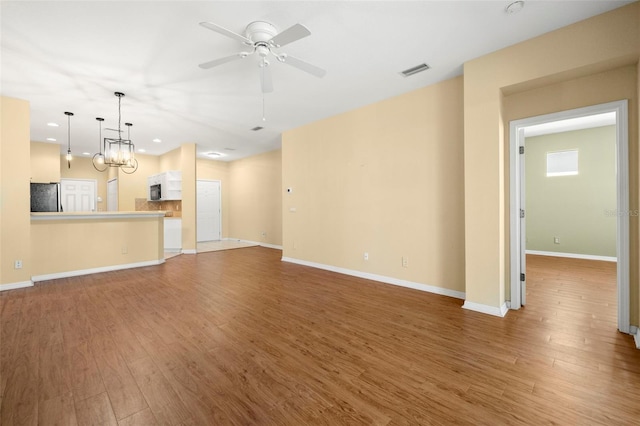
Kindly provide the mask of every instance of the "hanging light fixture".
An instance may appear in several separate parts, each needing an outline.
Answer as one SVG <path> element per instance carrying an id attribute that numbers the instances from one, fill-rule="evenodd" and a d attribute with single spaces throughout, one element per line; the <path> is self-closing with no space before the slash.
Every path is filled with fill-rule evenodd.
<path id="1" fill-rule="evenodd" d="M 93 162 L 94 168 L 99 171 L 104 171 L 108 167 L 119 167 L 125 173 L 130 174 L 135 172 L 138 167 L 138 163 L 135 157 L 135 147 L 130 138 L 130 130 L 128 130 L 128 139 L 122 139 L 121 120 L 121 100 L 125 95 L 119 91 L 114 93 L 118 100 L 118 138 L 103 138 L 103 146 L 104 154 L 101 148 L 99 153 L 94 155 Z M 101 131 L 101 123 L 103 119 L 97 118 L 100 123 L 100 137 L 102 140 Z M 124 123 L 130 129 L 131 123 Z"/>
<path id="2" fill-rule="evenodd" d="M 93 165 L 95 169 L 101 172 L 105 171 L 108 167 L 105 163 L 105 159 L 102 150 L 102 143 L 103 145 L 102 136 L 102 123 L 104 120 L 104 118 L 97 117 L 96 119 L 99 124 L 99 152 L 93 156 Z"/>
<path id="3" fill-rule="evenodd" d="M 71 159 L 72 161 L 72 156 L 70 146 L 70 117 L 74 115 L 72 112 L 64 112 L 65 116 L 66 114 L 68 118 L 68 148 L 66 158 L 68 163 L 68 167 L 70 170 Z"/>

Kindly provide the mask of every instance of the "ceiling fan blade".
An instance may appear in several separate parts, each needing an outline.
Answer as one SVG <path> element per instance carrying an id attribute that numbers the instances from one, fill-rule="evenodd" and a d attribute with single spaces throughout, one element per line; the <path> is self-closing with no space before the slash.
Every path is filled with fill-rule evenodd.
<path id="1" fill-rule="evenodd" d="M 273 87 L 271 74 L 270 69 L 268 65 L 264 64 L 260 68 L 261 85 L 262 93 L 268 93 L 273 92 Z"/>
<path id="2" fill-rule="evenodd" d="M 200 22 L 200 25 L 206 28 L 231 38 L 245 44 L 252 46 L 253 44 L 249 39 L 239 34 L 233 32 L 225 28 L 213 23 L 209 22 Z"/>
<path id="3" fill-rule="evenodd" d="M 308 36 L 312 33 L 304 26 L 300 24 L 296 24 L 281 32 L 272 38 L 269 42 L 271 44 L 275 47 L 280 47 Z"/>
<path id="4" fill-rule="evenodd" d="M 198 66 L 203 69 L 209 69 L 219 65 L 239 59 L 246 57 L 240 54 L 235 54 L 233 55 L 221 58 L 200 64 Z"/>
<path id="5" fill-rule="evenodd" d="M 304 61 L 289 55 L 284 54 L 277 58 L 282 62 L 286 64 L 290 65 L 315 76 L 321 78 L 326 74 L 326 70 L 323 69 Z"/>

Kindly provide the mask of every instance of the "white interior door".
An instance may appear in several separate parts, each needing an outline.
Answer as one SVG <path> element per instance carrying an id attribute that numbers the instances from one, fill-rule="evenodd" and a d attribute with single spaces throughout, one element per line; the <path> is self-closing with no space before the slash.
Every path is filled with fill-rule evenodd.
<path id="1" fill-rule="evenodd" d="M 118 191 L 117 178 L 113 178 L 107 182 L 107 211 L 118 211 Z"/>
<path id="2" fill-rule="evenodd" d="M 197 229 L 197 242 L 221 240 L 221 182 L 209 180 L 197 180 L 197 221 L 196 225 Z"/>
<path id="3" fill-rule="evenodd" d="M 524 129 L 520 129 L 519 140 L 520 142 L 519 147 L 520 175 L 520 205 L 521 209 L 520 218 L 520 241 L 521 245 L 520 250 L 520 304 L 525 307 L 526 303 L 526 212 L 525 208 L 526 204 L 525 191 L 526 186 L 525 177 L 525 146 Z"/>
<path id="4" fill-rule="evenodd" d="M 64 212 L 86 212 L 95 211 L 96 201 L 96 188 L 97 184 L 96 180 L 72 179 L 61 179 L 61 189 L 62 207 Z"/>

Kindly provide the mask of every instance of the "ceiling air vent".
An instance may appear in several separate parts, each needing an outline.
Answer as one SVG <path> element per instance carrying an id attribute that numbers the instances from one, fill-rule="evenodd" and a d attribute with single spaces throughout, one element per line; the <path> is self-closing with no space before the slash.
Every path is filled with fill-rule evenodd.
<path id="1" fill-rule="evenodd" d="M 431 68 L 425 63 L 418 65 L 400 72 L 405 77 L 407 77 L 429 69 Z"/>
<path id="2" fill-rule="evenodd" d="M 251 129 L 253 131 L 258 131 L 263 129 L 263 127 L 261 126 L 257 126 Z"/>

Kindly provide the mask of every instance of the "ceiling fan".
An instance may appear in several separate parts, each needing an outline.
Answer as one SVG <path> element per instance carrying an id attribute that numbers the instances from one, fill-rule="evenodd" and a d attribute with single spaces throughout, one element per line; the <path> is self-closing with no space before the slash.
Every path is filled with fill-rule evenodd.
<path id="1" fill-rule="evenodd" d="M 231 31 L 211 22 L 200 22 L 201 26 L 238 41 L 251 48 L 247 51 L 242 51 L 236 54 L 199 64 L 199 68 L 208 69 L 236 60 L 243 59 L 257 52 L 260 59 L 259 65 L 261 72 L 261 88 L 263 93 L 273 92 L 273 86 L 269 67 L 270 63 L 267 58 L 272 54 L 278 61 L 292 66 L 320 78 L 326 74 L 325 70 L 302 60 L 291 56 L 285 53 L 278 53 L 276 49 L 308 36 L 312 33 L 302 24 L 296 24 L 279 33 L 272 24 L 262 21 L 256 21 L 247 25 L 244 36 Z"/>

